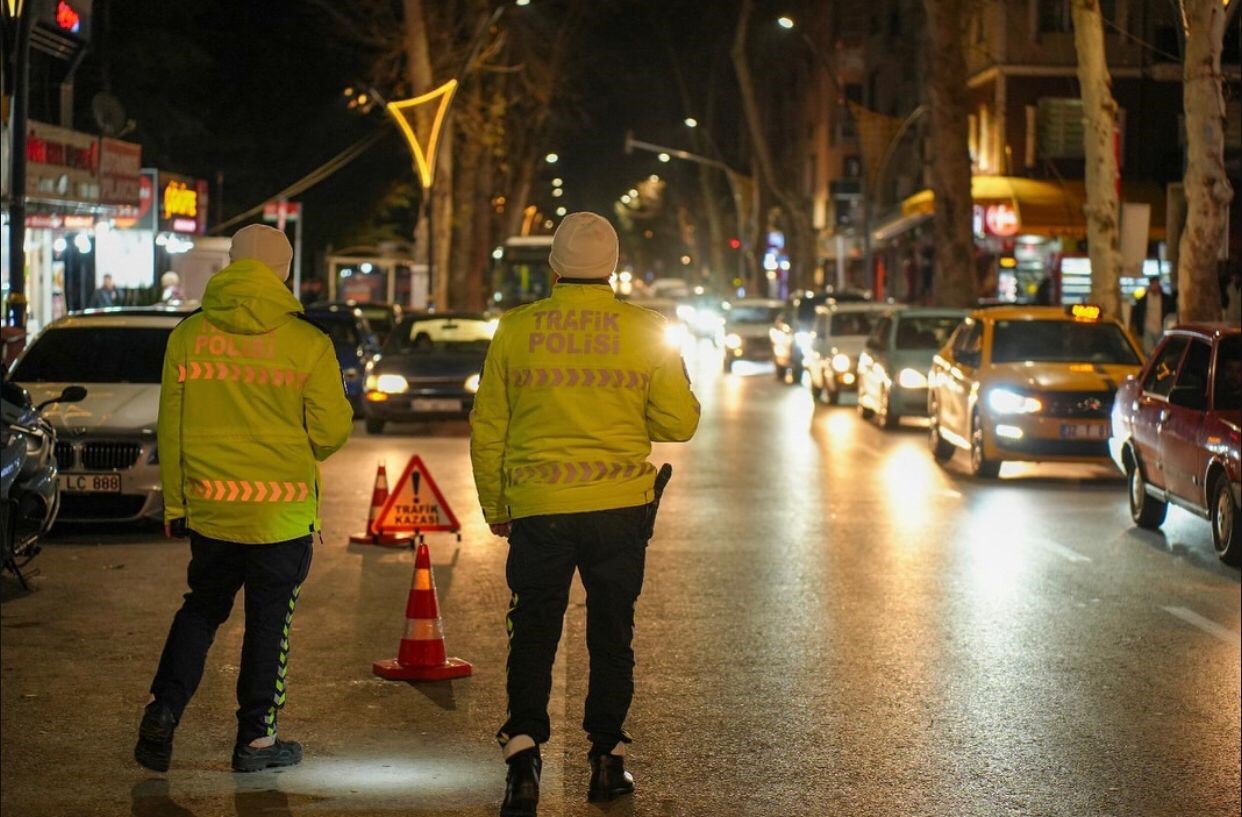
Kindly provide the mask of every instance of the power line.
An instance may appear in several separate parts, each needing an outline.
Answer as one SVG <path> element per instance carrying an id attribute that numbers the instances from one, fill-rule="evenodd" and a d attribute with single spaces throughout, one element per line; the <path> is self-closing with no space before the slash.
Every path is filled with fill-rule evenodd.
<path id="1" fill-rule="evenodd" d="M 390 127 L 384 126 L 356 142 L 284 189 L 266 198 L 257 205 L 212 228 L 207 232 L 217 234 L 238 223 L 247 220 L 260 213 L 268 202 L 297 196 L 333 175 L 393 131 Z"/>

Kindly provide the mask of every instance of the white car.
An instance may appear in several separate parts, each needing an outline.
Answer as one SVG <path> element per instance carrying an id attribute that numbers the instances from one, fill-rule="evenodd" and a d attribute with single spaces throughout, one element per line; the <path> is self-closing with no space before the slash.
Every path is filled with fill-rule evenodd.
<path id="1" fill-rule="evenodd" d="M 858 361 L 876 322 L 883 314 L 895 310 L 892 304 L 831 301 L 817 307 L 812 336 L 803 353 L 804 368 L 808 372 L 812 393 L 823 402 L 835 405 L 843 392 L 856 392 L 858 387 Z"/>
<path id="2" fill-rule="evenodd" d="M 721 330 L 724 349 L 723 370 L 727 373 L 732 371 L 734 363 L 739 360 L 758 361 L 767 361 L 772 359 L 772 347 L 769 334 L 775 319 L 784 306 L 785 301 L 766 298 L 742 298 L 722 304 L 723 324 Z"/>
<path id="3" fill-rule="evenodd" d="M 60 319 L 42 331 L 15 364 L 11 379 L 28 389 L 36 403 L 57 395 L 68 385 L 85 385 L 89 395 L 79 403 L 52 405 L 43 414 L 56 428 L 61 505 L 58 522 L 123 522 L 162 517 L 163 504 L 156 435 L 164 351 L 171 331 L 189 312 L 159 308 L 90 311 Z"/>

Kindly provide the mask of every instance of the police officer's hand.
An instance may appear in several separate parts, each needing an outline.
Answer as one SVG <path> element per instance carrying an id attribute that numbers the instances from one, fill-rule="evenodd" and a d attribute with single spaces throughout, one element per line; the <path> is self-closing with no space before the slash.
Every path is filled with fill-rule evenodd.
<path id="1" fill-rule="evenodd" d="M 504 538 L 508 538 L 511 532 L 511 523 L 507 522 L 494 524 L 490 524 L 490 529 L 493 535 Z"/>
<path id="2" fill-rule="evenodd" d="M 168 521 L 165 521 L 164 526 L 164 533 L 165 537 L 171 539 L 176 538 L 172 531 L 172 523 Z"/>

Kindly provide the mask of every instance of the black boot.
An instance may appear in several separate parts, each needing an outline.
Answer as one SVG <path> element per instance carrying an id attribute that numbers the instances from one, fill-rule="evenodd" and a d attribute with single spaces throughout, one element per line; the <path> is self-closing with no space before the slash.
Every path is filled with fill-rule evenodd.
<path id="1" fill-rule="evenodd" d="M 292 741 L 284 741 L 277 739 L 272 746 L 257 748 L 246 745 L 235 746 L 232 758 L 232 767 L 235 772 L 255 772 L 270 768 L 297 765 L 302 759 L 302 748 L 299 743 Z"/>
<path id="2" fill-rule="evenodd" d="M 173 737 L 177 722 L 170 707 L 153 700 L 146 708 L 140 724 L 138 740 L 134 750 L 134 758 L 144 767 L 157 772 L 165 772 L 169 770 L 173 744 Z"/>
<path id="3" fill-rule="evenodd" d="M 541 771 L 541 758 L 538 747 L 520 751 L 507 760 L 508 769 L 504 799 L 500 811 L 500 817 L 535 817 L 539 796 L 539 786 Z"/>
<path id="4" fill-rule="evenodd" d="M 594 752 L 589 755 L 591 774 L 588 795 L 589 802 L 609 801 L 634 791 L 635 784 L 633 776 L 624 769 L 624 756 L 609 754 L 599 754 Z"/>

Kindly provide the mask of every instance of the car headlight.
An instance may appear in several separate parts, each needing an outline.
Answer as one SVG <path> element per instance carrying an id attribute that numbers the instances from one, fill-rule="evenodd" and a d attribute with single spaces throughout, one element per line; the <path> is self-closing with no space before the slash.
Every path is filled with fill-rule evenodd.
<path id="1" fill-rule="evenodd" d="M 990 391 L 987 398 L 989 407 L 995 412 L 1001 414 L 1022 414 L 1038 412 L 1042 410 L 1042 403 L 1038 399 L 1004 388 L 999 388 Z"/>
<path id="2" fill-rule="evenodd" d="M 374 390 L 387 394 L 397 394 L 407 392 L 409 388 L 408 382 L 404 376 L 393 374 L 381 374 L 376 379 Z"/>
<path id="3" fill-rule="evenodd" d="M 724 340 L 725 346 L 730 349 L 739 349 L 742 345 L 742 339 L 737 333 L 729 333 Z"/>
<path id="4" fill-rule="evenodd" d="M 912 368 L 905 368 L 900 371 L 898 378 L 898 383 L 900 387 L 908 389 L 919 389 L 928 387 L 928 381 L 926 375 Z"/>
<path id="5" fill-rule="evenodd" d="M 804 350 L 809 347 L 814 337 L 814 333 L 803 331 L 799 331 L 794 334 L 794 342 L 800 349 Z"/>
<path id="6" fill-rule="evenodd" d="M 687 338 L 687 332 L 684 326 L 679 323 L 667 325 L 664 330 L 664 341 L 668 346 L 681 347 Z"/>
<path id="7" fill-rule="evenodd" d="M 478 392 L 480 384 L 480 374 L 476 373 L 469 376 L 464 383 L 464 387 L 467 392 L 474 394 Z"/>
<path id="8" fill-rule="evenodd" d="M 684 304 L 676 306 L 676 314 L 678 318 L 684 321 L 689 321 L 694 320 L 696 309 L 689 305 Z"/>
<path id="9" fill-rule="evenodd" d="M 832 357 L 831 363 L 833 370 L 839 373 L 843 373 L 849 371 L 851 367 L 851 361 L 849 356 L 844 353 L 838 353 Z"/>

